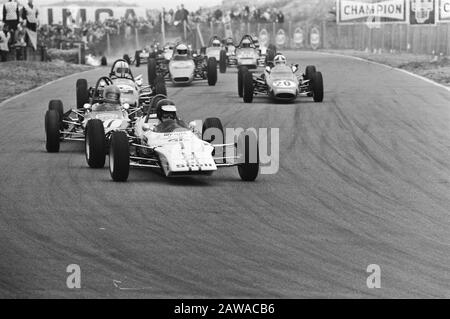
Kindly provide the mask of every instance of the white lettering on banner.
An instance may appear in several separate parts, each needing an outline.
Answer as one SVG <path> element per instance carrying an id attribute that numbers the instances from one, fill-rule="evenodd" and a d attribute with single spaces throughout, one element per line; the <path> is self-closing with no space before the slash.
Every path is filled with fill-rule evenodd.
<path id="1" fill-rule="evenodd" d="M 450 21 L 450 0 L 440 0 L 439 3 L 439 20 L 442 21 Z"/>
<path id="2" fill-rule="evenodd" d="M 143 7 L 103 7 L 87 7 L 71 6 L 63 7 L 49 6 L 47 7 L 43 6 L 39 8 L 39 20 L 41 24 L 48 24 L 52 22 L 54 24 L 59 24 L 63 22 L 64 12 L 68 13 L 70 12 L 72 19 L 78 23 L 81 19 L 82 10 L 85 14 L 86 21 L 93 22 L 98 19 L 102 21 L 109 17 L 111 13 L 113 18 L 118 19 L 126 17 L 126 16 L 135 14 L 137 18 L 147 18 L 147 8 Z M 50 10 L 51 17 L 48 15 Z"/>
<path id="3" fill-rule="evenodd" d="M 351 22 L 354 20 L 365 19 L 369 17 L 375 17 L 384 18 L 396 21 L 406 21 L 406 0 L 391 0 L 372 3 L 348 0 L 337 0 L 337 3 L 339 10 L 338 22 Z"/>
<path id="4" fill-rule="evenodd" d="M 303 43 L 303 32 L 301 28 L 299 27 L 295 29 L 294 34 L 294 43 L 297 45 L 302 45 Z"/>

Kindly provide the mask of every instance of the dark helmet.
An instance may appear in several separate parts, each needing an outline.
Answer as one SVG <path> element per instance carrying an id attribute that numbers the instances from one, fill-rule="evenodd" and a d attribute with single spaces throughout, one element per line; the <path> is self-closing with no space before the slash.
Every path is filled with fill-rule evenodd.
<path id="1" fill-rule="evenodd" d="M 177 115 L 176 110 L 177 112 L 174 102 L 168 99 L 162 99 L 164 100 L 160 100 L 157 104 L 157 111 L 156 111 L 158 119 L 161 121 L 163 120 L 163 117 L 166 118 L 168 117 L 174 120 L 176 119 Z"/>
<path id="2" fill-rule="evenodd" d="M 121 93 L 119 88 L 115 85 L 108 85 L 110 86 L 106 86 L 103 91 L 103 98 L 106 103 L 120 104 L 120 97 Z"/>

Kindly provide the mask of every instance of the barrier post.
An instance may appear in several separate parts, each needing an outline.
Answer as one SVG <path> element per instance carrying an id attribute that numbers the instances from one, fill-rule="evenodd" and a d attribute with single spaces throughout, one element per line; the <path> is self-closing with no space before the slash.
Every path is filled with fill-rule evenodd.
<path id="1" fill-rule="evenodd" d="M 134 28 L 135 32 L 135 39 L 136 49 L 140 48 L 139 41 L 138 29 L 136 27 Z"/>
<path id="2" fill-rule="evenodd" d="M 161 12 L 161 28 L 162 40 L 163 46 L 166 42 L 165 31 L 165 22 L 163 12 Z"/>

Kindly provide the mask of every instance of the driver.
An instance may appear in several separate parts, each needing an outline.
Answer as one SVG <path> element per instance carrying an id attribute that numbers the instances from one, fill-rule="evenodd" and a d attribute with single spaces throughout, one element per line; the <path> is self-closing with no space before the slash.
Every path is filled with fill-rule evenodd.
<path id="1" fill-rule="evenodd" d="M 241 47 L 244 48 L 250 48 L 251 46 L 251 41 L 247 38 L 243 40 L 242 39 Z"/>
<path id="2" fill-rule="evenodd" d="M 187 56 L 188 54 L 188 48 L 187 46 L 183 44 L 179 44 L 176 48 L 176 51 L 177 55 L 183 56 Z"/>
<path id="3" fill-rule="evenodd" d="M 227 46 L 231 46 L 234 45 L 233 40 L 232 38 L 227 38 L 226 43 Z"/>
<path id="4" fill-rule="evenodd" d="M 96 112 L 111 111 L 120 110 L 120 97 L 121 93 L 119 88 L 115 85 L 109 85 L 104 88 L 103 93 L 103 102 L 101 103 L 97 103 L 92 106 L 92 111 Z"/>
<path id="5" fill-rule="evenodd" d="M 220 47 L 221 45 L 220 41 L 218 39 L 214 39 L 212 42 L 212 47 Z"/>
<path id="6" fill-rule="evenodd" d="M 285 56 L 281 54 L 277 54 L 274 58 L 274 66 L 281 65 L 286 65 L 287 60 Z"/>
<path id="7" fill-rule="evenodd" d="M 163 99 L 157 103 L 157 117 L 159 120 L 161 122 L 154 127 L 153 131 L 158 132 L 172 132 L 179 129 L 183 130 L 189 129 L 187 125 L 177 117 L 177 109 L 172 100 L 167 99 Z"/>
<path id="8" fill-rule="evenodd" d="M 132 75 L 131 74 L 130 68 L 127 62 L 123 61 L 120 61 L 115 64 L 115 65 L 111 75 L 117 78 L 128 78 Z"/>

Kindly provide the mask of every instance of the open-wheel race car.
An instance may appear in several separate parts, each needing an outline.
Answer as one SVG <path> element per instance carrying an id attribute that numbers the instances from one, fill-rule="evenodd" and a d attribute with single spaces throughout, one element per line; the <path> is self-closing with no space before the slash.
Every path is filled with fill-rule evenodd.
<path id="1" fill-rule="evenodd" d="M 140 50 L 136 50 L 132 59 L 129 54 L 124 54 L 123 59 L 127 61 L 130 65 L 134 63 L 137 68 L 142 64 L 147 64 L 149 59 L 152 58 L 157 59 L 163 61 L 169 61 L 172 55 L 174 47 L 175 47 L 175 43 L 171 42 L 167 42 L 161 49 L 159 43 L 155 43 L 155 44 L 151 46 L 147 46 Z"/>
<path id="2" fill-rule="evenodd" d="M 159 61 L 150 57 L 148 65 L 148 76 L 150 84 L 158 75 L 170 81 L 175 84 L 188 84 L 198 80 L 207 80 L 209 86 L 214 86 L 217 81 L 217 60 L 213 57 L 207 57 L 203 55 L 197 55 L 184 44 L 178 44 L 174 49 L 172 57 L 168 63 Z"/>
<path id="3" fill-rule="evenodd" d="M 236 48 L 234 55 L 228 55 L 229 64 L 236 65 L 238 68 L 246 66 L 249 69 L 255 69 L 259 66 L 265 66 L 265 56 L 261 55 L 261 52 L 259 48 L 259 43 L 254 40 L 252 36 L 247 34 L 243 36 L 240 42 Z"/>
<path id="4" fill-rule="evenodd" d="M 313 97 L 314 102 L 322 102 L 324 95 L 323 82 L 322 73 L 317 71 L 315 66 L 307 66 L 304 74 L 298 76 L 296 73 L 299 69 L 298 64 L 292 65 L 286 65 L 286 59 L 282 54 L 277 54 L 274 59 L 274 67 L 267 66 L 262 74 L 258 75 L 251 72 L 246 68 L 242 68 L 238 73 L 238 95 L 243 98 L 245 103 L 252 103 L 254 95 L 265 95 L 279 101 L 290 101 L 294 100 L 299 96 L 304 96 Z"/>
<path id="5" fill-rule="evenodd" d="M 139 108 L 131 108 L 129 104 L 121 102 L 120 97 L 121 93 L 119 89 L 109 77 L 101 77 L 96 84 L 89 92 L 88 102 L 80 107 L 72 108 L 64 113 L 62 100 L 51 100 L 45 116 L 46 148 L 48 152 L 59 152 L 60 148 L 60 142 L 65 141 L 84 141 L 86 159 L 89 166 L 95 168 L 100 168 L 104 166 L 106 154 L 108 151 L 110 134 L 115 130 L 128 131 L 132 122 L 129 118 L 141 109 Z"/>
<path id="6" fill-rule="evenodd" d="M 157 169 L 166 177 L 200 175 L 211 175 L 219 168 L 237 166 L 240 177 L 245 181 L 253 181 L 257 178 L 259 170 L 258 140 L 247 135 L 240 135 L 236 142 L 228 145 L 223 143 L 224 132 L 221 122 L 218 118 L 209 118 L 204 121 L 200 133 L 195 122 L 186 123 L 177 117 L 175 104 L 161 96 L 156 96 L 153 104 L 144 115 L 136 120 L 132 136 L 123 131 L 112 132 L 109 159 L 110 175 L 114 181 L 124 181 L 128 179 L 130 167 L 149 168 Z M 226 147 L 233 149 L 233 155 L 227 155 Z"/>
<path id="7" fill-rule="evenodd" d="M 228 58 L 227 51 L 226 47 L 222 45 L 222 42 L 218 36 L 214 36 L 210 39 L 208 47 L 206 47 L 202 48 L 200 54 L 204 55 L 208 58 L 213 57 L 218 61 L 220 73 L 225 73 L 227 68 L 228 62 Z"/>

